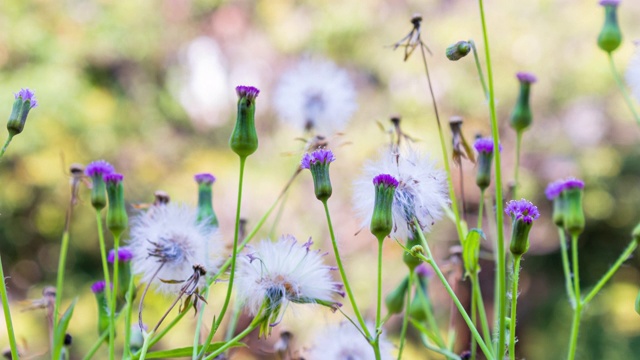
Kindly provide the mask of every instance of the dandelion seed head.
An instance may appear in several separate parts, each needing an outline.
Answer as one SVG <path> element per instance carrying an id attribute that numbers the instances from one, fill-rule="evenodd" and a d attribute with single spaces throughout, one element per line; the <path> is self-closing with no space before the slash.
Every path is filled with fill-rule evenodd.
<path id="1" fill-rule="evenodd" d="M 521 220 L 528 224 L 530 224 L 535 220 L 539 218 L 539 213 L 537 207 L 533 205 L 530 201 L 523 199 L 519 200 L 512 200 L 508 202 L 505 209 L 505 213 L 510 216 L 514 219 Z"/>
<path id="2" fill-rule="evenodd" d="M 307 60 L 302 61 L 294 68 L 285 73 L 281 78 L 275 91 L 274 106 L 281 120 L 288 123 L 301 130 L 314 130 L 317 134 L 330 135 L 343 129 L 357 108 L 355 88 L 346 71 L 336 66 L 333 62 L 324 60 Z"/>
<path id="3" fill-rule="evenodd" d="M 307 355 L 309 360 L 339 359 L 342 360 L 348 359 L 359 360 L 376 360 L 375 354 L 371 346 L 358 330 L 351 323 L 343 322 L 343 323 L 329 326 L 322 330 L 316 337 L 316 341 L 309 350 Z M 380 336 L 380 347 L 381 359 L 385 360 L 389 360 L 393 359 L 392 354 L 394 347 L 384 336 Z M 375 332 L 374 325 L 368 324 L 369 329 Z"/>

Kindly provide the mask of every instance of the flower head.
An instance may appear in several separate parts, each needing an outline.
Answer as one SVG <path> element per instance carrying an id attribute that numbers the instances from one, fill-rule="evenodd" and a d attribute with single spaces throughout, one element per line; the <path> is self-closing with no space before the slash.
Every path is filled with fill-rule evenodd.
<path id="1" fill-rule="evenodd" d="M 133 252 L 127 247 L 120 247 L 118 250 L 118 261 L 121 262 L 127 262 L 132 260 L 133 258 Z M 109 263 L 114 263 L 115 259 L 115 250 L 113 249 L 109 251 L 107 259 Z"/>
<path id="2" fill-rule="evenodd" d="M 343 129 L 357 107 L 356 102 L 356 93 L 353 85 L 346 71 L 339 68 L 333 63 L 329 61 L 323 61 L 303 60 L 298 66 L 283 75 L 276 89 L 274 99 L 274 105 L 280 119 L 289 123 L 300 130 L 314 131 L 327 136 Z"/>
<path id="3" fill-rule="evenodd" d="M 363 221 L 363 226 L 367 226 L 373 214 L 375 199 L 371 195 L 371 179 L 380 174 L 388 174 L 397 179 L 398 183 L 395 193 L 392 207 L 393 223 L 392 237 L 405 240 L 411 238 L 413 231 L 411 227 L 414 217 L 418 220 L 418 224 L 423 231 L 429 231 L 431 227 L 442 215 L 442 206 L 448 206 L 449 199 L 447 195 L 446 178 L 444 173 L 435 167 L 432 161 L 411 148 L 407 148 L 406 151 L 400 152 L 385 150 L 377 161 L 371 161 L 365 164 L 363 175 L 354 184 L 355 189 L 353 199 L 355 209 Z"/>
<path id="4" fill-rule="evenodd" d="M 111 164 L 104 160 L 99 160 L 89 163 L 85 169 L 85 175 L 89 177 L 99 176 L 101 177 L 105 175 L 114 173 L 115 171 L 114 167 Z"/>
<path id="5" fill-rule="evenodd" d="M 527 83 L 531 84 L 537 82 L 537 78 L 534 74 L 526 72 L 518 72 L 516 75 L 517 79 L 522 83 Z"/>
<path id="6" fill-rule="evenodd" d="M 477 138 L 474 143 L 474 147 L 478 153 L 493 153 L 494 149 L 494 143 L 493 139 L 489 137 L 484 137 L 486 138 Z M 502 151 L 502 146 L 503 145 L 499 144 L 499 151 Z"/>
<path id="7" fill-rule="evenodd" d="M 381 174 L 375 177 L 374 176 L 373 182 L 374 186 L 378 186 L 380 185 L 389 187 L 397 187 L 399 184 L 398 180 L 397 180 L 392 176 L 388 174 Z"/>
<path id="8" fill-rule="evenodd" d="M 19 92 L 14 94 L 14 96 L 16 100 L 20 99 L 23 101 L 29 101 L 30 103 L 30 107 L 31 109 L 38 106 L 38 102 L 35 98 L 35 96 L 34 92 L 27 88 L 22 88 Z"/>
<path id="9" fill-rule="evenodd" d="M 119 184 L 123 181 L 124 177 L 122 174 L 116 173 L 105 173 L 103 176 L 104 181 L 108 184 L 115 185 Z"/>
<path id="10" fill-rule="evenodd" d="M 556 199 L 562 192 L 564 188 L 564 180 L 558 180 L 553 182 L 549 183 L 545 190 L 545 194 L 547 198 L 547 199 L 552 200 Z"/>
<path id="11" fill-rule="evenodd" d="M 260 92 L 260 90 L 252 86 L 237 86 L 236 89 L 236 93 L 239 98 L 246 98 L 250 101 L 252 101 L 257 97 Z"/>
<path id="12" fill-rule="evenodd" d="M 506 214 L 510 216 L 515 220 L 521 220 L 528 224 L 530 224 L 535 220 L 539 218 L 539 213 L 537 207 L 530 202 L 524 199 L 519 200 L 512 200 L 507 203 L 507 207 L 505 209 Z"/>
<path id="13" fill-rule="evenodd" d="M 91 291 L 95 294 L 104 292 L 106 285 L 105 281 L 96 281 L 98 282 L 94 282 L 91 286 Z"/>
<path id="14" fill-rule="evenodd" d="M 620 0 L 602 0 L 598 3 L 602 6 L 617 6 L 620 4 Z"/>
<path id="15" fill-rule="evenodd" d="M 563 191 L 564 190 L 579 189 L 583 189 L 584 187 L 584 182 L 581 180 L 574 178 L 569 178 L 564 181 Z"/>
<path id="16" fill-rule="evenodd" d="M 216 180 L 215 176 L 209 173 L 199 173 L 194 176 L 195 181 L 199 184 L 213 184 Z"/>
<path id="17" fill-rule="evenodd" d="M 335 161 L 335 157 L 332 151 L 324 148 L 320 148 L 311 153 L 306 153 L 303 157 L 301 161 L 301 168 L 306 169 L 310 169 L 311 165 L 316 163 L 325 164 Z"/>
<path id="18" fill-rule="evenodd" d="M 339 359 L 370 360 L 376 359 L 375 354 L 371 346 L 358 330 L 351 323 L 343 322 L 343 323 L 325 328 L 321 332 L 316 338 L 315 344 L 310 349 L 307 355 L 309 360 Z M 380 336 L 380 347 L 381 359 L 385 360 L 389 360 L 393 359 L 392 354 L 394 347 L 384 336 Z"/>
<path id="19" fill-rule="evenodd" d="M 205 264 L 206 271 L 213 273 L 217 272 L 219 256 L 222 248 L 220 236 L 216 227 L 197 221 L 197 211 L 189 206 L 173 203 L 165 205 L 152 207 L 149 211 L 140 214 L 132 221 L 131 234 L 129 248 L 133 255 L 132 261 L 133 273 L 142 275 L 142 282 L 155 284 L 159 292 L 169 293 L 179 291 L 182 285 L 163 282 L 162 280 L 185 280 L 193 274 L 193 266 L 197 264 Z"/>

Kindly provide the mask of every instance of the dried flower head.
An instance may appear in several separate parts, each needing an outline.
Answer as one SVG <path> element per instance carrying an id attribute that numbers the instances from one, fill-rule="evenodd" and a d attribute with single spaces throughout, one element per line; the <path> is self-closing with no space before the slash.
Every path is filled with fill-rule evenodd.
<path id="1" fill-rule="evenodd" d="M 341 360 L 349 359 L 366 360 L 376 360 L 375 354 L 371 346 L 358 330 L 351 323 L 343 322 L 343 323 L 326 327 L 316 338 L 315 345 L 308 351 L 308 360 L 340 359 Z M 392 354 L 394 347 L 384 336 L 380 336 L 380 347 L 381 359 L 385 360 L 389 360 L 393 359 Z M 367 327 L 372 328 L 372 326 Z"/>

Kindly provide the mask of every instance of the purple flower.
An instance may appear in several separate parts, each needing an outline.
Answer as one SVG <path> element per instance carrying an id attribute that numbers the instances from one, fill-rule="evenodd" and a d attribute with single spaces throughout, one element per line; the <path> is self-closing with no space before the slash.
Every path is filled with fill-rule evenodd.
<path id="1" fill-rule="evenodd" d="M 415 269 L 415 273 L 419 276 L 424 278 L 428 278 L 432 276 L 434 273 L 432 269 L 424 263 L 422 263 L 417 267 Z"/>
<path id="2" fill-rule="evenodd" d="M 578 179 L 574 178 L 569 178 L 564 181 L 563 191 L 564 190 L 569 190 L 578 188 L 583 190 L 584 186 L 584 182 Z"/>
<path id="3" fill-rule="evenodd" d="M 15 98 L 16 99 L 20 98 L 24 101 L 30 101 L 30 108 L 35 108 L 38 104 L 37 99 L 36 101 L 34 92 L 27 88 L 22 88 L 19 92 L 14 94 Z"/>
<path id="4" fill-rule="evenodd" d="M 494 149 L 494 143 L 492 138 L 488 137 L 484 138 L 478 138 L 474 143 L 474 147 L 480 154 L 481 152 L 488 153 L 492 153 Z M 502 151 L 502 147 L 500 143 L 499 146 L 499 150 Z"/>
<path id="5" fill-rule="evenodd" d="M 236 92 L 239 98 L 246 98 L 251 101 L 255 99 L 258 95 L 260 91 L 260 90 L 252 86 L 237 86 L 236 88 Z"/>
<path id="6" fill-rule="evenodd" d="M 213 184 L 216 180 L 215 176 L 209 173 L 199 173 L 201 174 L 196 174 L 194 177 L 195 181 L 199 184 L 205 183 L 206 184 Z"/>
<path id="7" fill-rule="evenodd" d="M 105 281 L 98 281 L 94 283 L 93 283 L 91 287 L 91 290 L 94 294 L 101 293 L 104 291 L 106 285 Z"/>
<path id="8" fill-rule="evenodd" d="M 516 75 L 517 79 L 522 83 L 526 83 L 531 84 L 536 82 L 537 80 L 536 76 L 531 73 L 525 72 L 518 72 Z"/>
<path id="9" fill-rule="evenodd" d="M 550 200 L 554 200 L 556 198 L 561 194 L 564 189 L 564 180 L 558 180 L 551 183 L 549 183 L 545 191 L 545 193 L 546 197 Z"/>
<path id="10" fill-rule="evenodd" d="M 301 168 L 305 169 L 309 169 L 312 164 L 317 163 L 327 164 L 331 162 L 335 161 L 335 157 L 331 150 L 320 148 L 311 153 L 306 153 L 303 157 L 301 161 Z"/>
<path id="11" fill-rule="evenodd" d="M 619 5 L 620 1 L 621 0 L 602 0 L 598 3 L 602 6 L 612 6 L 616 7 Z"/>
<path id="12" fill-rule="evenodd" d="M 397 188 L 399 184 L 398 180 L 396 179 L 392 176 L 388 174 L 381 174 L 374 177 L 373 182 L 374 186 L 382 185 L 384 186 Z"/>
<path id="13" fill-rule="evenodd" d="M 129 261 L 133 258 L 133 254 L 131 250 L 127 247 L 122 247 L 118 249 L 118 261 L 121 262 L 127 262 Z M 110 251 L 108 255 L 108 259 L 107 259 L 109 263 L 114 263 L 115 259 L 115 253 L 114 249 L 110 250 Z"/>
<path id="14" fill-rule="evenodd" d="M 85 170 L 85 175 L 89 177 L 102 176 L 114 173 L 115 171 L 114 167 L 110 164 L 104 160 L 100 160 L 89 163 Z"/>
<path id="15" fill-rule="evenodd" d="M 515 220 L 521 220 L 526 223 L 530 224 L 539 217 L 539 213 L 537 207 L 527 200 L 523 199 L 519 200 L 512 200 L 508 202 L 505 211 L 506 214 L 510 216 Z"/>
<path id="16" fill-rule="evenodd" d="M 108 184 L 118 184 L 122 182 L 124 177 L 123 176 L 122 174 L 116 173 L 110 173 L 112 174 L 107 174 L 103 175 L 103 177 L 104 181 Z"/>

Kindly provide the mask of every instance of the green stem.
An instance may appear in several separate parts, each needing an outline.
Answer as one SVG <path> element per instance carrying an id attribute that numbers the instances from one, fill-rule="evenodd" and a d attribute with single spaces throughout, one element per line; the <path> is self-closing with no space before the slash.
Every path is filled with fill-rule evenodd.
<path id="1" fill-rule="evenodd" d="M 583 305 L 587 305 L 597 294 L 605 285 L 611 278 L 620 267 L 634 252 L 638 245 L 634 238 L 630 243 L 611 268 L 605 274 L 598 282 L 594 288 L 590 290 L 586 297 L 582 301 Z"/>
<path id="2" fill-rule="evenodd" d="M 101 211 L 96 209 L 96 217 L 99 240 L 100 251 L 101 255 L 101 260 L 103 269 L 103 273 L 105 281 L 105 292 L 109 308 L 112 308 L 111 302 L 112 298 L 111 291 L 111 284 L 110 273 L 108 267 L 107 254 L 102 223 Z M 111 353 L 114 347 L 115 331 L 115 324 L 111 323 L 111 317 L 109 317 L 110 322 L 109 327 L 109 358 L 113 359 L 115 355 Z"/>
<path id="3" fill-rule="evenodd" d="M 400 337 L 400 341 L 398 355 L 397 359 L 401 360 L 406 339 L 406 333 L 408 325 L 409 313 L 411 302 L 411 290 L 415 275 L 414 276 L 414 271 L 410 270 L 409 273 L 409 280 L 408 282 L 409 286 L 406 293 L 405 311 L 404 312 L 401 330 Z"/>
<path id="4" fill-rule="evenodd" d="M 58 316 L 63 292 L 64 274 L 69 243 L 69 232 L 67 228 L 63 233 L 60 252 L 56 285 L 56 296 L 54 304 L 54 310 L 53 314 L 54 318 L 54 333 L 57 329 L 59 320 Z M 54 360 L 60 359 L 61 348 L 64 344 L 53 344 L 52 354 Z"/>
<path id="5" fill-rule="evenodd" d="M 572 326 L 570 341 L 569 351 L 567 359 L 570 360 L 576 359 L 575 358 L 577 347 L 577 341 L 579 330 L 581 316 L 582 310 L 582 302 L 577 302 L 574 312 Z"/>
<path id="6" fill-rule="evenodd" d="M 485 189 L 481 189 L 478 214 L 477 228 L 482 231 L 483 216 L 483 212 L 485 193 Z"/>
<path id="7" fill-rule="evenodd" d="M 515 161 L 514 178 L 513 199 L 517 199 L 517 192 L 519 185 L 519 174 L 520 162 L 521 150 L 521 146 L 523 131 L 517 131 L 516 138 L 516 156 Z"/>
<path id="8" fill-rule="evenodd" d="M 194 360 L 198 358 L 198 350 L 200 342 L 200 337 L 202 325 L 204 314 L 204 306 L 201 306 L 198 315 L 195 332 L 194 331 L 194 336 L 192 354 L 192 359 Z M 205 286 L 203 295 L 205 299 L 207 299 L 210 291 L 210 287 L 207 283 Z"/>
<path id="9" fill-rule="evenodd" d="M 3 156 L 7 149 L 13 137 L 10 133 L 4 145 L 0 151 L 0 159 Z"/>
<path id="10" fill-rule="evenodd" d="M 240 340 L 246 336 L 259 326 L 261 322 L 265 320 L 264 316 L 260 316 L 255 318 L 249 326 L 235 337 L 227 342 L 222 346 L 215 351 L 203 359 L 208 360 L 213 359 L 217 356 L 223 353 L 230 348 L 236 343 Z"/>
<path id="11" fill-rule="evenodd" d="M 510 335 L 509 346 L 509 354 L 511 360 L 515 360 L 515 347 L 516 339 L 515 341 L 516 325 L 516 317 L 517 313 L 516 311 L 517 307 L 518 287 L 520 267 L 521 255 L 514 255 L 513 262 L 513 274 L 511 294 L 511 301 L 512 299 L 511 308 Z"/>
<path id="12" fill-rule="evenodd" d="M 472 276 L 471 279 L 473 286 L 472 290 L 476 293 L 476 297 L 479 315 L 482 327 L 485 343 L 491 344 L 491 334 L 486 313 L 483 299 L 479 280 L 477 274 L 474 275 L 476 276 Z"/>
<path id="13" fill-rule="evenodd" d="M 580 292 L 579 270 L 578 253 L 578 235 L 572 235 L 571 239 L 572 261 L 574 277 L 574 285 L 575 303 L 573 321 L 569 349 L 568 360 L 574 360 L 577 347 L 577 342 L 583 303 Z"/>
<path id="14" fill-rule="evenodd" d="M 637 123 L 640 124 L 640 117 L 636 110 L 630 97 L 625 87 L 623 82 L 616 69 L 611 52 L 609 52 L 608 57 L 611 70 L 615 80 L 621 92 L 626 103 L 633 115 Z"/>
<path id="15" fill-rule="evenodd" d="M 427 349 L 437 353 L 443 355 L 448 359 L 461 360 L 460 356 L 446 349 L 436 347 L 428 343 L 428 342 L 425 335 L 421 333 L 421 339 L 423 344 Z"/>
<path id="16" fill-rule="evenodd" d="M 384 239 L 384 235 L 378 238 L 378 257 L 377 280 L 377 295 L 376 318 L 376 324 L 375 329 L 376 331 L 374 343 L 374 351 L 376 355 L 376 359 L 380 360 L 380 344 L 379 337 L 382 332 L 381 325 L 382 316 L 381 318 L 382 296 L 382 254 Z"/>
<path id="17" fill-rule="evenodd" d="M 471 300 L 471 318 L 475 327 L 478 328 L 477 317 L 477 300 L 476 298 L 477 294 L 475 290 L 476 289 L 472 289 Z M 471 338 L 471 360 L 476 360 L 477 355 L 476 354 L 477 351 L 475 338 Z M 474 283 L 472 281 L 472 288 L 474 287 Z"/>
<path id="18" fill-rule="evenodd" d="M 124 346 L 124 352 L 123 356 L 126 360 L 131 358 L 130 340 L 131 336 L 131 325 L 132 305 L 134 288 L 134 277 L 130 275 L 129 279 L 129 283 L 127 287 L 127 291 L 125 297 L 125 308 L 120 311 L 125 313 Z M 129 274 L 131 274 L 131 263 L 127 262 L 125 265 L 129 267 Z"/>
<path id="19" fill-rule="evenodd" d="M 445 169 L 445 173 L 446 171 L 452 210 L 455 216 L 455 223 L 459 241 L 461 244 L 465 237 L 462 228 L 461 220 L 458 208 L 458 205 L 453 185 L 451 169 L 449 161 L 447 149 L 443 131 L 440 120 L 437 106 L 431 82 L 424 48 L 424 44 L 420 44 L 421 53 L 424 66 L 435 115 L 437 122 L 439 136 Z"/>
<path id="20" fill-rule="evenodd" d="M 17 344 L 14 332 L 13 326 L 8 300 L 8 295 L 5 282 L 5 277 L 2 262 L 0 257 L 0 293 L 6 326 L 10 344 L 11 352 L 11 359 L 19 359 L 18 352 Z"/>
<path id="21" fill-rule="evenodd" d="M 109 329 L 107 329 L 102 332 L 97 340 L 91 348 L 83 358 L 83 360 L 89 360 L 94 356 L 97 351 L 102 345 L 109 335 Z M 120 317 L 121 313 L 119 313 L 116 317 L 117 320 Z M 127 306 L 131 307 L 130 303 Z"/>
<path id="22" fill-rule="evenodd" d="M 110 311 L 110 328 L 112 332 L 115 332 L 116 323 L 115 316 L 117 309 L 117 298 L 119 282 L 119 251 L 120 235 L 114 235 L 114 251 L 113 274 L 113 287 L 111 296 Z M 110 344 L 110 360 L 112 360 L 115 358 L 115 341 Z M 112 355 L 114 358 L 111 358 Z"/>
<path id="23" fill-rule="evenodd" d="M 145 360 L 147 352 L 152 345 L 151 342 L 151 338 L 152 340 L 154 332 L 152 329 L 150 333 L 144 335 L 144 341 L 140 356 L 138 359 L 141 360 Z"/>
<path id="24" fill-rule="evenodd" d="M 422 302 L 423 310 L 427 317 L 427 323 L 431 331 L 435 337 L 432 341 L 441 348 L 447 348 L 447 347 L 441 333 L 433 312 L 429 303 L 425 301 Z M 414 276 L 414 285 L 418 291 L 422 291 L 422 288 L 418 278 Z"/>
<path id="25" fill-rule="evenodd" d="M 569 262 L 565 233 L 562 227 L 558 227 L 559 236 L 561 251 L 562 262 L 563 270 L 565 278 L 565 286 L 568 298 L 573 308 L 575 308 L 576 300 L 575 293 L 574 293 Z"/>
<path id="26" fill-rule="evenodd" d="M 189 312 L 186 311 L 179 313 L 170 324 L 156 335 L 150 340 L 150 346 L 154 346 L 157 343 L 174 327 L 174 326 Z"/>
<path id="27" fill-rule="evenodd" d="M 490 98 L 486 83 L 484 77 L 484 76 L 476 49 L 475 42 L 472 40 L 467 41 L 471 44 L 476 66 L 480 80 L 486 100 L 488 101 Z"/>
<path id="28" fill-rule="evenodd" d="M 571 243 L 572 249 L 572 261 L 573 269 L 574 289 L 575 297 L 577 305 L 582 303 L 580 291 L 579 269 L 578 252 L 578 235 L 572 235 Z"/>
<path id="29" fill-rule="evenodd" d="M 240 315 L 241 315 L 242 305 L 239 301 L 234 304 L 234 310 L 233 308 L 232 316 L 228 323 L 225 335 L 225 341 L 232 339 L 234 334 L 236 330 Z"/>
<path id="30" fill-rule="evenodd" d="M 501 152 L 494 152 L 495 168 L 496 194 L 496 205 L 497 261 L 498 293 L 498 337 L 496 357 L 501 358 L 504 352 L 506 339 L 505 335 L 506 313 L 506 272 L 503 223 L 504 209 L 502 189 L 501 162 Z M 485 51 L 490 102 L 489 100 L 492 135 L 494 143 L 494 149 L 498 149 L 500 141 L 497 120 L 492 68 L 491 64 L 490 49 L 485 16 L 484 11 L 483 0 L 478 0 L 481 19 Z"/>

